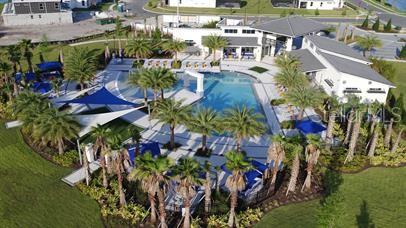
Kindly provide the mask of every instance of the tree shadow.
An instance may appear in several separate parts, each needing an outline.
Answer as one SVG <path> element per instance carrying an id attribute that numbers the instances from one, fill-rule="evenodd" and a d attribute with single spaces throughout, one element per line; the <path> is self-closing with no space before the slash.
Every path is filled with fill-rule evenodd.
<path id="1" fill-rule="evenodd" d="M 360 206 L 360 214 L 356 216 L 357 222 L 359 228 L 374 228 L 375 226 L 369 212 L 368 205 L 368 204 L 364 199 L 362 203 Z"/>

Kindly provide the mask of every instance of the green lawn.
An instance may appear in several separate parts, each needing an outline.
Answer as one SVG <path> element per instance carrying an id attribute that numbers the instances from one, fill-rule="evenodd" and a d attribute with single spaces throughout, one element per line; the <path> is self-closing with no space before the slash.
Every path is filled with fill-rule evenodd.
<path id="1" fill-rule="evenodd" d="M 242 2 L 242 6 L 240 9 L 220 8 L 200 8 L 184 7 L 180 8 L 180 13 L 187 14 L 220 14 L 224 15 L 229 14 L 236 14 L 243 15 L 246 13 L 250 15 L 267 15 L 271 14 L 276 15 L 280 15 L 284 11 L 288 13 L 292 11 L 296 14 L 303 15 L 314 15 L 315 10 L 299 9 L 294 9 L 274 8 L 269 0 L 247 0 Z M 145 8 L 150 10 L 159 12 L 176 13 L 176 7 L 172 7 L 154 8 L 149 5 L 151 4 L 146 4 Z M 320 15 L 329 16 L 341 16 L 343 10 L 319 10 Z M 346 10 L 347 16 L 353 16 L 357 14 L 356 11 L 349 9 Z M 159 0 L 150 0 L 152 6 L 156 5 Z"/>
<path id="2" fill-rule="evenodd" d="M 340 186 L 340 190 L 345 197 L 345 204 L 346 216 L 340 219 L 340 227 L 371 227 L 366 225 L 369 216 L 369 225 L 373 224 L 377 227 L 406 227 L 406 181 L 406 167 L 400 168 L 371 168 L 358 174 L 348 174 L 344 175 L 344 183 Z M 316 219 L 315 215 L 319 206 L 318 200 L 285 206 L 274 210 L 267 214 L 260 223 L 256 225 L 257 228 L 278 227 L 316 227 Z M 362 207 L 364 201 L 367 207 Z"/>
<path id="3" fill-rule="evenodd" d="M 405 76 L 406 68 L 406 63 L 402 62 L 392 62 L 396 69 L 396 74 L 393 79 L 393 83 L 395 84 L 397 88 L 392 90 L 396 96 L 399 96 L 401 92 L 402 93 L 404 94 L 404 99 L 405 109 L 406 107 L 406 74 Z"/>
<path id="4" fill-rule="evenodd" d="M 0 218 L 0 227 L 52 227 L 103 227 L 100 215 L 100 210 L 97 203 L 81 193 L 80 191 L 65 184 L 60 179 L 72 170 L 59 167 L 47 161 L 32 151 L 23 141 L 18 129 L 5 130 L 3 122 L 0 122 Z"/>

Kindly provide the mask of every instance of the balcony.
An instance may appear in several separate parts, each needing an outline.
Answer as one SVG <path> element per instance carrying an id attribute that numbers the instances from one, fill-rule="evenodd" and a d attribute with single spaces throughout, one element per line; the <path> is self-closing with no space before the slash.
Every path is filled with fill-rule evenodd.
<path id="1" fill-rule="evenodd" d="M 333 81 L 329 79 L 325 79 L 324 81 L 328 86 L 332 88 L 334 85 Z"/>
<path id="2" fill-rule="evenodd" d="M 371 89 L 367 90 L 367 93 L 373 93 L 380 94 L 384 94 L 387 92 L 381 89 L 375 89 L 369 88 Z"/>
<path id="3" fill-rule="evenodd" d="M 343 93 L 346 94 L 361 93 L 362 93 L 362 91 L 358 89 L 347 89 L 343 90 Z"/>

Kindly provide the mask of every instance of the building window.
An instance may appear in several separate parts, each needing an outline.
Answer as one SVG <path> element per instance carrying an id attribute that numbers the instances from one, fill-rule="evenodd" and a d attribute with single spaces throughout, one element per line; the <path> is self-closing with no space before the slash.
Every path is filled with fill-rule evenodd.
<path id="1" fill-rule="evenodd" d="M 366 92 L 369 93 L 387 93 L 381 88 L 368 88 L 370 89 Z"/>
<path id="2" fill-rule="evenodd" d="M 43 3 L 39 3 L 39 8 L 40 10 L 44 10 L 44 4 Z"/>
<path id="3" fill-rule="evenodd" d="M 224 32 L 227 33 L 237 33 L 238 32 L 237 29 L 225 29 Z"/>
<path id="4" fill-rule="evenodd" d="M 54 7 L 55 5 L 55 9 L 59 9 L 59 3 L 55 3 Z"/>
<path id="5" fill-rule="evenodd" d="M 30 19 L 34 19 L 34 16 L 33 15 L 29 16 L 32 18 Z"/>
<path id="6" fill-rule="evenodd" d="M 328 86 L 332 88 L 334 85 L 333 81 L 330 79 L 326 79 L 324 80 Z"/>
<path id="7" fill-rule="evenodd" d="M 38 18 L 42 18 L 42 16 L 40 15 L 38 15 Z"/>
<path id="8" fill-rule="evenodd" d="M 243 29 L 242 32 L 244 34 L 255 34 L 255 30 L 253 30 Z"/>
<path id="9" fill-rule="evenodd" d="M 80 2 L 82 3 L 82 6 L 85 6 L 85 1 Z"/>
<path id="10" fill-rule="evenodd" d="M 313 2 L 310 2 L 310 6 L 313 6 Z"/>
<path id="11" fill-rule="evenodd" d="M 313 49 L 314 47 L 313 43 L 310 43 L 310 48 Z"/>
<path id="12" fill-rule="evenodd" d="M 362 93 L 360 92 L 362 91 L 357 88 L 348 87 L 342 92 L 345 93 Z"/>
<path id="13" fill-rule="evenodd" d="M 321 8 L 323 6 L 323 2 L 321 2 L 320 5 Z"/>

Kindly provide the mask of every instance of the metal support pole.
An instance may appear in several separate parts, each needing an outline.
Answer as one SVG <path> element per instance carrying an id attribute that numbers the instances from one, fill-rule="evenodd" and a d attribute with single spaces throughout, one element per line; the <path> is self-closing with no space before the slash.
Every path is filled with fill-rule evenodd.
<path id="1" fill-rule="evenodd" d="M 77 140 L 77 146 L 79 157 L 80 164 L 82 165 L 82 157 L 81 153 L 80 144 L 79 137 Z"/>
<path id="2" fill-rule="evenodd" d="M 149 129 L 151 129 L 151 112 L 150 105 L 148 102 L 148 117 L 149 125 Z"/>

